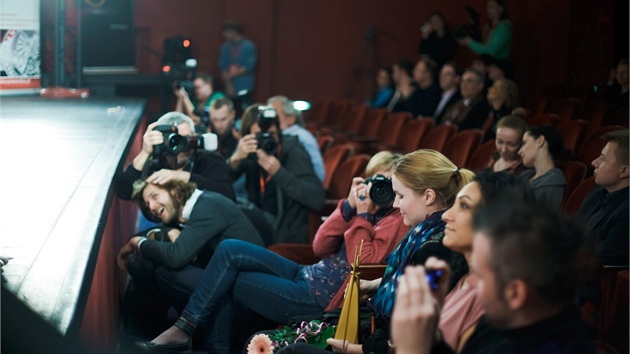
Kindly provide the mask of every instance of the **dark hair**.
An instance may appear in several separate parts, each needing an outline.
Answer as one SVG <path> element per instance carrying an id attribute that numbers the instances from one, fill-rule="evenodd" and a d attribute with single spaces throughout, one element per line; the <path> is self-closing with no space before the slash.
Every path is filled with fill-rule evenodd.
<path id="1" fill-rule="evenodd" d="M 482 84 L 485 84 L 485 78 L 483 74 L 477 70 L 472 68 L 469 68 L 465 69 L 462 75 L 468 72 L 473 73 L 478 79 Z"/>
<path id="2" fill-rule="evenodd" d="M 210 83 L 208 84 L 213 85 L 213 76 L 205 72 L 199 72 L 196 74 L 196 78 L 198 78 L 205 82 L 206 83 Z"/>
<path id="3" fill-rule="evenodd" d="M 544 136 L 546 143 L 547 141 L 548 151 L 554 160 L 563 160 L 567 158 L 569 154 L 567 150 L 564 148 L 562 136 L 561 135 L 556 127 L 551 125 L 542 125 L 530 127 L 526 132 L 535 139 L 539 138 L 540 136 Z"/>
<path id="4" fill-rule="evenodd" d="M 228 20 L 223 23 L 222 27 L 222 31 L 233 31 L 239 34 L 242 34 L 242 25 L 240 22 L 233 20 Z"/>
<path id="5" fill-rule="evenodd" d="M 480 190 L 481 198 L 480 207 L 491 203 L 502 195 L 504 191 L 510 188 L 522 188 L 524 197 L 528 199 L 534 199 L 533 193 L 527 184 L 523 180 L 518 178 L 514 175 L 503 171 L 499 172 L 483 171 L 479 171 L 474 177 L 473 181 L 478 183 Z"/>
<path id="6" fill-rule="evenodd" d="M 508 14 L 506 6 L 506 0 L 489 0 L 487 1 L 493 1 L 495 2 L 499 5 L 503 7 L 503 12 L 501 13 L 500 20 L 503 20 L 508 18 Z"/>
<path id="7" fill-rule="evenodd" d="M 223 106 L 227 106 L 229 111 L 235 110 L 234 109 L 234 105 L 231 99 L 227 97 L 221 97 L 214 99 L 211 104 L 211 107 L 215 109 L 219 109 L 223 107 Z"/>
<path id="8" fill-rule="evenodd" d="M 617 144 L 617 148 L 615 152 L 615 156 L 618 161 L 623 164 L 627 164 L 629 157 L 629 149 L 628 145 L 629 139 L 629 133 L 628 128 L 624 130 L 619 130 L 606 133 L 604 136 L 607 142 L 613 142 Z"/>
<path id="9" fill-rule="evenodd" d="M 450 66 L 454 69 L 455 73 L 457 76 L 461 76 L 463 73 L 463 69 L 454 61 L 448 61 L 444 63 L 442 67 L 446 66 Z"/>
<path id="10" fill-rule="evenodd" d="M 170 180 L 162 185 L 154 185 L 160 189 L 165 190 L 173 197 L 175 207 L 179 204 L 183 205 L 191 196 L 195 190 L 197 186 L 194 182 L 184 182 L 180 180 Z M 131 200 L 139 205 L 140 208 L 145 217 L 149 220 L 157 222 L 161 222 L 161 220 L 152 214 L 143 198 L 143 191 L 149 183 L 143 180 L 138 180 L 134 182 Z"/>
<path id="11" fill-rule="evenodd" d="M 258 123 L 259 115 L 259 108 L 265 104 L 257 103 L 251 105 L 247 108 L 243 114 L 241 122 L 241 131 L 240 129 L 241 136 L 243 136 L 251 133 L 251 128 L 253 124 Z M 272 123 L 277 129 L 278 140 L 282 138 L 282 132 L 280 128 L 279 117 L 276 114 L 276 118 L 272 118 Z"/>
<path id="12" fill-rule="evenodd" d="M 412 73 L 414 68 L 414 64 L 411 61 L 407 60 L 403 60 L 396 62 L 394 65 L 398 66 L 401 70 L 405 71 L 406 73 L 409 77 L 413 77 Z"/>
<path id="13" fill-rule="evenodd" d="M 421 55 L 418 61 L 418 62 L 422 62 L 424 63 L 426 68 L 430 73 L 433 80 L 434 81 L 438 80 L 437 79 L 437 73 L 438 67 L 436 63 L 430 56 L 426 55 Z"/>
<path id="14" fill-rule="evenodd" d="M 576 290 L 585 274 L 588 274 L 592 264 L 590 250 L 586 248 L 582 238 L 582 231 L 575 222 L 558 210 L 543 202 L 533 200 L 523 187 L 505 189 L 494 201 L 478 209 L 473 216 L 473 229 L 489 239 L 490 247 L 489 263 L 497 282 L 497 296 L 502 297 L 503 289 L 511 280 L 520 279 L 529 285 L 541 300 L 552 305 L 566 305 L 573 301 Z"/>

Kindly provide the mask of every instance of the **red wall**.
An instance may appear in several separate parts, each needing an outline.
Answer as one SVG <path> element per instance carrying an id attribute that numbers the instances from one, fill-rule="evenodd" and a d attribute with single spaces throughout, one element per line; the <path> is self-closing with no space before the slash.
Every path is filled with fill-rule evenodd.
<path id="1" fill-rule="evenodd" d="M 360 55 L 363 36 L 368 25 L 373 25 L 392 36 L 378 35 L 376 40 L 380 64 L 389 64 L 401 58 L 416 59 L 420 25 L 433 10 L 440 10 L 445 14 L 452 29 L 469 18 L 463 4 L 471 4 L 480 12 L 485 13 L 485 0 L 454 1 L 366 0 L 362 1 L 282 0 L 185 0 L 136 0 L 135 20 L 142 40 L 155 49 L 162 50 L 162 41 L 167 37 L 182 34 L 190 35 L 194 46 L 193 51 L 199 62 L 199 69 L 218 75 L 218 50 L 223 40 L 221 36 L 221 23 L 228 18 L 239 19 L 244 25 L 244 33 L 258 45 L 259 56 L 257 73 L 256 100 L 263 100 L 271 95 L 282 93 L 294 98 L 314 100 L 323 96 L 345 97 L 351 82 L 351 72 Z M 513 45 L 511 58 L 517 70 L 516 78 L 526 103 L 532 100 L 532 95 L 548 84 L 568 81 L 582 85 L 592 84 L 594 80 L 605 81 L 609 64 L 613 62 L 612 23 L 606 23 L 606 16 L 612 17 L 612 0 L 597 2 L 586 0 L 538 0 L 534 1 L 509 1 L 508 8 L 514 27 Z M 159 58 L 140 51 L 138 58 L 140 71 L 147 73 L 158 73 L 160 64 Z M 456 56 L 466 66 L 473 55 L 466 48 L 460 48 Z M 363 99 L 364 93 L 360 81 L 351 93 L 352 98 Z M 590 74 L 578 75 L 585 67 L 590 69 Z M 593 39 L 598 44 L 591 46 Z"/>

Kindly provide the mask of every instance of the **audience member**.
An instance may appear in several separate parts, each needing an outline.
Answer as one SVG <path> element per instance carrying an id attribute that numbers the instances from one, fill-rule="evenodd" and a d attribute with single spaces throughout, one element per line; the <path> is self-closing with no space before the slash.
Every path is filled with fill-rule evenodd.
<path id="1" fill-rule="evenodd" d="M 527 124 L 521 115 L 517 114 L 513 114 L 501 118 L 497 124 L 495 143 L 496 151 L 492 153 L 485 169 L 494 172 L 499 172 L 504 171 L 514 175 L 518 175 L 526 169 L 522 162 L 519 151 L 522 146 L 523 136 L 527 129 Z"/>
<path id="2" fill-rule="evenodd" d="M 452 206 L 459 190 L 473 178 L 473 172 L 464 169 L 460 169 L 439 152 L 432 150 L 419 150 L 403 156 L 394 166 L 392 181 L 396 197 L 394 205 L 398 207 L 403 216 L 405 225 L 413 227 L 394 251 L 387 259 L 388 265 L 382 278 L 371 281 L 360 281 L 360 290 L 363 297 L 371 297 L 369 304 L 374 311 L 377 329 L 362 345 L 346 343 L 341 340 L 329 339 L 328 343 L 333 347 L 333 351 L 376 353 L 385 353 L 389 336 L 389 322 L 397 288 L 398 280 L 407 265 L 424 263 L 428 257 L 433 256 L 449 260 L 452 252 L 442 244 L 445 223 L 441 218 L 444 210 Z"/>
<path id="3" fill-rule="evenodd" d="M 628 159 L 628 129 L 605 133 L 607 143 L 599 157 L 593 161 L 595 182 L 599 186 L 591 191 L 584 201 L 577 214 L 577 219 L 586 222 L 585 234 L 587 241 L 597 245 L 595 257 L 599 264 L 616 265 L 628 265 L 628 176 L 629 172 Z"/>
<path id="4" fill-rule="evenodd" d="M 243 36 L 242 25 L 238 22 L 232 20 L 228 20 L 222 25 L 223 36 L 226 41 L 221 45 L 220 50 L 219 65 L 228 96 L 232 99 L 235 107 L 239 115 L 244 109 L 252 103 L 252 98 L 254 87 L 255 71 L 257 59 L 256 47 L 254 43 Z"/>
<path id="5" fill-rule="evenodd" d="M 389 102 L 387 106 L 387 110 L 391 112 L 394 108 L 398 102 L 401 98 L 404 90 L 405 95 L 409 95 L 413 92 L 412 84 L 413 86 L 412 73 L 414 65 L 411 61 L 405 60 L 401 60 L 401 61 L 394 63 L 392 67 L 392 79 L 395 86 L 395 90 L 394 94 Z"/>
<path id="6" fill-rule="evenodd" d="M 228 168 L 223 158 L 218 153 L 196 149 L 190 150 L 173 155 L 164 152 L 158 156 L 153 156 L 155 146 L 161 146 L 164 142 L 164 136 L 162 132 L 153 129 L 158 125 L 177 125 L 178 134 L 187 138 L 194 136 L 194 124 L 191 118 L 179 112 L 169 112 L 161 117 L 154 123 L 149 125 L 143 137 L 142 149 L 123 172 L 119 171 L 116 177 L 117 194 L 122 199 L 127 200 L 131 199 L 134 182 L 139 179 L 145 180 L 150 183 L 163 184 L 171 180 L 177 180 L 185 182 L 193 182 L 201 189 L 216 192 L 222 194 L 228 198 L 234 200 L 234 194 Z"/>
<path id="7" fill-rule="evenodd" d="M 286 135 L 295 136 L 302 144 L 304 148 L 309 155 L 314 170 L 318 178 L 323 181 L 325 177 L 325 169 L 321 151 L 316 139 L 311 132 L 304 128 L 304 124 L 302 116 L 302 112 L 296 109 L 291 101 L 285 96 L 274 96 L 269 98 L 267 104 L 271 106 L 277 111 L 280 123 L 282 134 Z"/>
<path id="8" fill-rule="evenodd" d="M 441 94 L 440 100 L 435 111 L 431 116 L 438 122 L 442 120 L 443 113 L 461 99 L 461 95 L 459 91 L 459 87 L 461 79 L 462 71 L 456 63 L 452 61 L 447 61 L 441 68 L 439 76 L 439 84 L 442 91 Z"/>
<path id="9" fill-rule="evenodd" d="M 444 17 L 442 13 L 438 12 L 434 12 L 429 17 L 427 21 L 421 26 L 421 40 L 419 44 L 418 51 L 420 55 L 427 55 L 436 62 L 438 70 L 442 67 L 444 63 L 452 59 L 457 48 L 457 43 L 449 30 Z"/>
<path id="10" fill-rule="evenodd" d="M 471 66 L 472 69 L 476 70 L 481 73 L 484 78 L 484 87 L 487 89 L 492 84 L 492 80 L 488 76 L 489 65 L 490 66 L 494 60 L 491 56 L 486 54 L 482 54 L 473 59 Z"/>
<path id="11" fill-rule="evenodd" d="M 578 227 L 558 210 L 544 203 L 528 201 L 522 196 L 523 190 L 515 191 L 506 191 L 495 201 L 476 211 L 473 220 L 475 235 L 473 243 L 471 270 L 471 283 L 475 286 L 478 299 L 485 312 L 485 318 L 478 323 L 469 339 L 459 353 L 595 353 L 595 349 L 573 303 L 574 296 L 588 263 Z M 419 267 L 408 267 L 400 281 L 392 322 L 392 342 L 397 354 L 422 353 L 456 353 L 455 349 L 446 345 L 436 327 L 440 313 L 439 304 L 445 291 L 446 281 L 440 281 L 438 291 L 432 293 L 426 280 L 425 268 Z"/>
<path id="12" fill-rule="evenodd" d="M 629 68 L 628 59 L 621 59 L 618 64 L 615 71 L 615 80 L 614 85 L 610 86 L 607 91 L 607 97 L 608 101 L 612 103 L 615 110 L 625 107 L 629 107 Z"/>
<path id="13" fill-rule="evenodd" d="M 388 67 L 380 67 L 377 73 L 376 80 L 376 88 L 373 97 L 367 103 L 368 106 L 372 108 L 383 108 L 387 106 L 394 94 L 394 87 L 392 77 L 392 70 Z"/>
<path id="14" fill-rule="evenodd" d="M 411 111 L 414 117 L 421 116 L 430 116 L 434 113 L 441 98 L 441 90 L 439 84 L 436 80 L 437 74 L 437 67 L 435 62 L 427 56 L 423 56 L 416 64 L 413 74 L 414 82 L 418 85 L 418 89 L 411 98 L 412 104 Z"/>
<path id="15" fill-rule="evenodd" d="M 195 97 L 195 103 L 192 102 L 186 90 L 182 87 L 178 89 L 174 89 L 174 93 L 177 98 L 175 109 L 175 111 L 184 113 L 192 119 L 195 125 L 201 127 L 202 125 L 201 117 L 204 111 L 208 111 L 213 101 L 218 98 L 225 97 L 223 93 L 213 91 L 213 79 L 211 75 L 203 72 L 198 72 L 193 82 Z"/>
<path id="16" fill-rule="evenodd" d="M 210 130 L 218 136 L 218 153 L 226 159 L 231 156 L 236 148 L 238 141 L 235 136 L 235 112 L 233 103 L 228 97 L 222 97 L 213 101 L 209 109 L 210 117 L 209 116 L 210 126 Z"/>
<path id="17" fill-rule="evenodd" d="M 307 216 L 309 210 L 319 211 L 325 203 L 325 193 L 321 183 L 314 171 L 308 154 L 296 137 L 281 134 L 280 124 L 276 111 L 272 108 L 257 104 L 248 107 L 242 119 L 241 138 L 234 153 L 229 159 L 229 164 L 234 181 L 243 173 L 246 177 L 246 186 L 249 197 L 248 205 L 243 208 L 246 214 L 252 221 L 267 243 L 287 242 L 292 243 L 305 243 L 308 237 Z M 264 136 L 264 146 L 258 146 Z"/>
<path id="18" fill-rule="evenodd" d="M 478 55 L 487 54 L 498 60 L 505 60 L 509 59 L 510 50 L 512 38 L 512 25 L 508 18 L 507 10 L 505 8 L 505 0 L 488 0 L 486 4 L 486 15 L 488 19 L 488 23 L 484 26 L 481 42 L 476 41 L 467 36 L 457 40 L 459 44 L 468 47 Z"/>
<path id="19" fill-rule="evenodd" d="M 268 250 L 248 243 L 232 240 L 222 243 L 203 274 L 203 278 L 176 324 L 151 341 L 137 343 L 142 348 L 151 350 L 170 349 L 190 349 L 192 335 L 196 327 L 208 321 L 217 327 L 213 337 L 206 342 L 211 353 L 230 353 L 229 341 L 233 318 L 221 308 L 226 298 L 228 303 L 239 302 L 257 313 L 278 323 L 286 323 L 292 316 L 313 314 L 321 311 L 328 306 L 338 306 L 343 299 L 344 279 L 347 284 L 351 264 L 354 260 L 356 247 L 363 243 L 362 261 L 369 263 L 381 263 L 409 229 L 403 222 L 403 216 L 391 204 L 376 206 L 370 197 L 370 184 L 365 184 L 363 178 L 355 177 L 348 198 L 340 202 L 337 208 L 318 230 L 313 245 L 313 253 L 324 258 L 319 263 L 308 266 L 299 265 Z M 389 152 L 381 152 L 371 159 L 366 170 L 367 176 L 382 175 L 390 178 L 392 166 L 400 156 Z"/>
<path id="20" fill-rule="evenodd" d="M 392 100 L 396 100 L 392 108 L 392 112 L 404 111 L 413 112 L 417 103 L 417 98 L 420 89 L 414 79 L 414 65 L 410 61 L 408 67 L 406 63 L 398 63 L 401 65 L 397 65 L 397 90 L 392 99 Z"/>
<path id="21" fill-rule="evenodd" d="M 488 116 L 490 108 L 485 98 L 484 91 L 484 79 L 481 73 L 472 69 L 468 69 L 464 71 L 460 85 L 460 91 L 462 98 L 454 105 L 443 114 L 441 122 L 445 124 L 456 124 L 459 130 L 472 129 L 481 129 Z"/>
<path id="22" fill-rule="evenodd" d="M 523 136 L 523 142 L 519 154 L 522 159 L 523 166 L 530 168 L 520 174 L 520 177 L 529 182 L 537 199 L 544 201 L 549 205 L 553 207 L 560 208 L 565 187 L 567 182 L 564 173 L 560 169 L 556 167 L 556 161 L 563 159 L 566 155 L 566 151 L 563 146 L 562 137 L 555 126 L 546 125 L 530 127 Z"/>
<path id="23" fill-rule="evenodd" d="M 168 237 L 163 237 L 163 241 L 137 235 L 131 238 L 120 250 L 117 257 L 118 265 L 123 269 L 128 268 L 132 278 L 140 280 L 154 280 L 165 293 L 169 299 L 180 305 L 184 305 L 196 286 L 206 265 L 220 242 L 225 239 L 238 239 L 253 245 L 263 245 L 263 241 L 257 231 L 234 202 L 218 193 L 196 189 L 196 184 L 179 180 L 171 180 L 162 184 L 142 181 L 136 181 L 133 199 L 140 207 L 145 215 L 152 220 L 159 221 L 172 229 L 162 229 L 162 233 L 168 230 Z M 181 232 L 176 227 L 180 224 L 185 224 Z M 147 236 L 156 234 L 150 231 Z"/>
<path id="24" fill-rule="evenodd" d="M 486 140 L 491 139 L 495 137 L 495 126 L 498 120 L 505 116 L 510 114 L 519 104 L 520 100 L 518 88 L 514 81 L 507 79 L 497 79 L 489 88 L 486 96 L 490 109 L 488 118 L 492 121 L 488 125 L 488 130 L 486 136 Z"/>

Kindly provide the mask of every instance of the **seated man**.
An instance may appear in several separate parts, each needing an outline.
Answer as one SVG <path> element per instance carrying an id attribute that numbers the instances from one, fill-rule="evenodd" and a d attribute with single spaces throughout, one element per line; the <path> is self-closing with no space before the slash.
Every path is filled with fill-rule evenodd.
<path id="1" fill-rule="evenodd" d="M 473 69 L 466 69 L 463 74 L 460 84 L 460 91 L 462 98 L 444 113 L 440 122 L 444 124 L 453 124 L 457 125 L 459 131 L 467 129 L 481 129 L 488 117 L 490 109 L 484 94 L 484 78 L 482 74 Z"/>
<path id="2" fill-rule="evenodd" d="M 461 95 L 459 91 L 459 87 L 461 79 L 462 71 L 454 61 L 447 61 L 442 67 L 439 74 L 439 84 L 442 91 L 438 105 L 435 111 L 431 116 L 438 122 L 440 122 L 444 113 L 461 99 Z"/>
<path id="3" fill-rule="evenodd" d="M 178 304 L 185 304 L 197 283 L 214 250 L 222 240 L 231 238 L 244 240 L 257 245 L 264 245 L 257 231 L 234 202 L 218 193 L 198 190 L 195 184 L 174 179 L 160 184 L 153 182 L 137 181 L 134 186 L 133 201 L 139 205 L 146 217 L 154 221 L 160 221 L 169 228 L 163 228 L 161 233 L 168 233 L 159 239 L 147 232 L 147 237 L 134 236 L 121 249 L 117 258 L 119 266 L 123 269 L 128 267 L 130 274 L 133 278 L 148 280 L 154 278 L 160 288 L 164 290 L 168 298 Z M 176 227 L 181 224 L 184 226 L 180 233 Z M 130 259 L 134 251 L 138 252 Z"/>
<path id="4" fill-rule="evenodd" d="M 235 112 L 232 100 L 224 96 L 213 101 L 209 109 L 210 116 L 209 118 L 211 131 L 217 135 L 219 144 L 218 151 L 223 157 L 225 159 L 229 158 L 235 150 L 239 140 L 234 136 Z"/>
<path id="5" fill-rule="evenodd" d="M 306 243 L 308 236 L 307 214 L 309 210 L 319 211 L 325 203 L 325 195 L 321 182 L 316 176 L 307 153 L 295 137 L 281 135 L 280 124 L 275 109 L 266 106 L 252 105 L 245 112 L 242 120 L 241 135 L 236 151 L 228 160 L 234 181 L 245 172 L 249 203 L 244 209 L 267 243 Z"/>
<path id="6" fill-rule="evenodd" d="M 506 192 L 500 199 L 476 212 L 473 221 L 475 231 L 471 267 L 472 280 L 485 313 L 486 320 L 478 324 L 460 353 L 595 353 L 595 349 L 573 303 L 576 290 L 587 267 L 584 245 L 580 237 L 580 229 L 568 218 L 559 212 L 539 203 L 524 200 L 515 193 Z M 423 266 L 408 268 L 400 281 L 392 321 L 392 342 L 397 354 L 420 353 L 454 353 L 453 349 L 445 345 L 436 329 L 439 306 L 446 291 L 447 279 L 440 279 L 439 288 L 434 293 L 430 290 Z M 449 272 L 444 264 L 442 277 L 448 278 Z"/>
<path id="7" fill-rule="evenodd" d="M 576 215 L 576 219 L 585 222 L 585 241 L 595 246 L 595 258 L 598 265 L 613 265 L 628 266 L 630 244 L 628 240 L 629 230 L 628 220 L 629 208 L 629 199 L 628 130 L 621 130 L 604 134 L 607 142 L 599 157 L 593 161 L 595 182 L 599 186 L 591 191 L 582 204 Z M 600 298 L 600 282 L 598 277 L 594 276 L 586 285 L 580 288 L 580 302 L 588 301 L 597 308 Z"/>
<path id="8" fill-rule="evenodd" d="M 300 141 L 310 157 L 313 168 L 319 179 L 323 181 L 325 177 L 325 170 L 322 155 L 316 139 L 313 134 L 304 128 L 304 124 L 301 112 L 293 107 L 293 102 L 284 96 L 275 96 L 268 99 L 267 104 L 273 107 L 277 111 L 280 123 L 280 127 L 284 135 L 288 135 L 295 136 Z"/>
<path id="9" fill-rule="evenodd" d="M 159 125 L 176 125 L 179 135 L 186 137 L 194 136 L 194 124 L 190 117 L 178 112 L 169 112 L 161 117 L 154 123 L 149 125 L 143 137 L 143 143 L 142 150 L 124 170 L 118 172 L 115 179 L 118 196 L 124 200 L 130 200 L 134 181 L 141 179 L 158 184 L 163 184 L 171 180 L 177 180 L 185 182 L 194 182 L 201 189 L 216 192 L 222 194 L 228 198 L 234 200 L 234 194 L 228 168 L 223 158 L 218 153 L 196 149 L 186 151 L 173 155 L 164 152 L 158 156 L 153 156 L 155 146 L 162 146 L 164 142 L 163 133 L 153 129 Z"/>

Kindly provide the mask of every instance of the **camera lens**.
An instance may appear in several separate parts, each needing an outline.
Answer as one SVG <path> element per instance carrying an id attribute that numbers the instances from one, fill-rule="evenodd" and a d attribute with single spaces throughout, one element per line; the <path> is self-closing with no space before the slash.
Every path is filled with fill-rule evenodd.
<path id="1" fill-rule="evenodd" d="M 391 180 L 382 175 L 377 175 L 369 178 L 363 183 L 367 184 L 372 183 L 372 186 L 370 190 L 370 197 L 373 203 L 379 207 L 388 206 L 395 199 L 395 194 L 392 187 Z"/>

